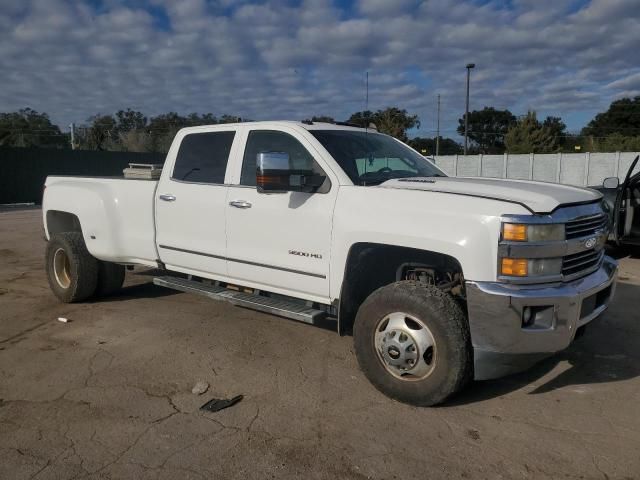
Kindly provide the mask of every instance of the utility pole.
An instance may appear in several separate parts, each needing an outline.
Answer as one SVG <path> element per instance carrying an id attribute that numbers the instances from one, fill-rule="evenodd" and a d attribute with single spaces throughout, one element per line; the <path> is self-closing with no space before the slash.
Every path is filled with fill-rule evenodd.
<path id="1" fill-rule="evenodd" d="M 466 87 L 466 97 L 465 120 L 465 127 L 464 150 L 464 155 L 467 156 L 468 146 L 468 127 L 469 105 L 469 101 L 470 79 L 470 71 L 476 66 L 472 62 L 466 65 L 467 72 Z"/>
<path id="2" fill-rule="evenodd" d="M 438 94 L 437 97 L 437 123 L 436 144 L 436 157 L 439 156 L 440 131 L 440 94 Z"/>
<path id="3" fill-rule="evenodd" d="M 75 123 L 72 123 L 68 126 L 70 126 L 70 131 L 71 149 L 74 150 L 75 150 Z"/>

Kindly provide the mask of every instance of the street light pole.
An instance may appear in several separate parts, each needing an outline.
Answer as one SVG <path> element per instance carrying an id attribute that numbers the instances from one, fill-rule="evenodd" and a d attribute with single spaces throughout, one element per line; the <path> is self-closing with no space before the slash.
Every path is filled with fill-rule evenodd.
<path id="1" fill-rule="evenodd" d="M 464 150 L 464 155 L 467 155 L 468 147 L 468 127 L 469 105 L 469 101 L 470 79 L 470 71 L 476 66 L 472 62 L 466 65 L 467 72 L 466 87 L 466 97 L 465 120 L 465 127 Z"/>
<path id="2" fill-rule="evenodd" d="M 436 156 L 439 156 L 440 132 L 440 94 L 438 94 L 437 97 L 437 122 L 436 143 Z"/>

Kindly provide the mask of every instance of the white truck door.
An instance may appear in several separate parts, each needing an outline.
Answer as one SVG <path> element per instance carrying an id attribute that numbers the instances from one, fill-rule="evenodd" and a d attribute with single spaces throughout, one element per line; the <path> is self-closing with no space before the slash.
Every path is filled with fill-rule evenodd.
<path id="1" fill-rule="evenodd" d="M 303 138 L 299 138 L 280 130 L 251 129 L 248 133 L 243 155 L 239 184 L 229 186 L 227 207 L 228 273 L 230 278 L 247 285 L 324 303 L 329 300 L 329 268 L 332 216 L 337 194 L 337 182 L 325 193 L 311 193 L 293 192 L 266 194 L 256 192 L 256 155 L 261 152 L 285 152 L 289 154 L 292 169 L 312 168 L 326 174 L 313 157 L 314 148 Z"/>
<path id="2" fill-rule="evenodd" d="M 227 187 L 225 181 L 227 167 L 236 135 L 235 128 L 185 133 L 176 152 L 173 147 L 169 154 L 166 168 L 170 168 L 171 172 L 164 171 L 156 192 L 156 242 L 161 260 L 169 269 L 197 275 L 226 275 L 226 247 L 225 224 Z M 170 162 L 171 155 L 175 155 L 175 163 Z"/>

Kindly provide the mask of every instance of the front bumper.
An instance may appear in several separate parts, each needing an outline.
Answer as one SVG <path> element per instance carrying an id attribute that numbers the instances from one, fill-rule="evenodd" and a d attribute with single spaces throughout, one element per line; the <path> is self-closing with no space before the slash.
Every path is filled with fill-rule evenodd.
<path id="1" fill-rule="evenodd" d="M 600 268 L 587 276 L 567 283 L 549 285 L 517 285 L 493 282 L 466 282 L 467 301 L 471 338 L 474 349 L 474 376 L 476 380 L 496 378 L 525 369 L 541 359 L 567 347 L 574 339 L 577 329 L 593 320 L 606 310 L 614 295 L 617 263 L 606 255 Z M 537 313 L 533 322 L 527 326 L 523 326 L 523 310 L 527 307 Z"/>

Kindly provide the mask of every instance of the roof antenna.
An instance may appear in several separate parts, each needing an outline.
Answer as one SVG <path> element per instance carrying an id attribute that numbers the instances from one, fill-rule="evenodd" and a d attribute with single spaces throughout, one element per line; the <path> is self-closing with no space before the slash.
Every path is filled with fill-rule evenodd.
<path id="1" fill-rule="evenodd" d="M 364 114 L 368 117 L 364 118 L 365 122 L 365 132 L 369 131 L 368 130 L 368 125 L 369 121 L 367 112 L 368 112 L 369 89 L 369 73 L 370 72 L 366 71 L 366 79 L 365 83 L 366 87 L 365 104 L 365 109 Z"/>
<path id="2" fill-rule="evenodd" d="M 369 90 L 369 73 L 370 72 L 366 71 L 366 88 L 365 107 L 365 111 L 369 110 L 368 109 Z"/>

